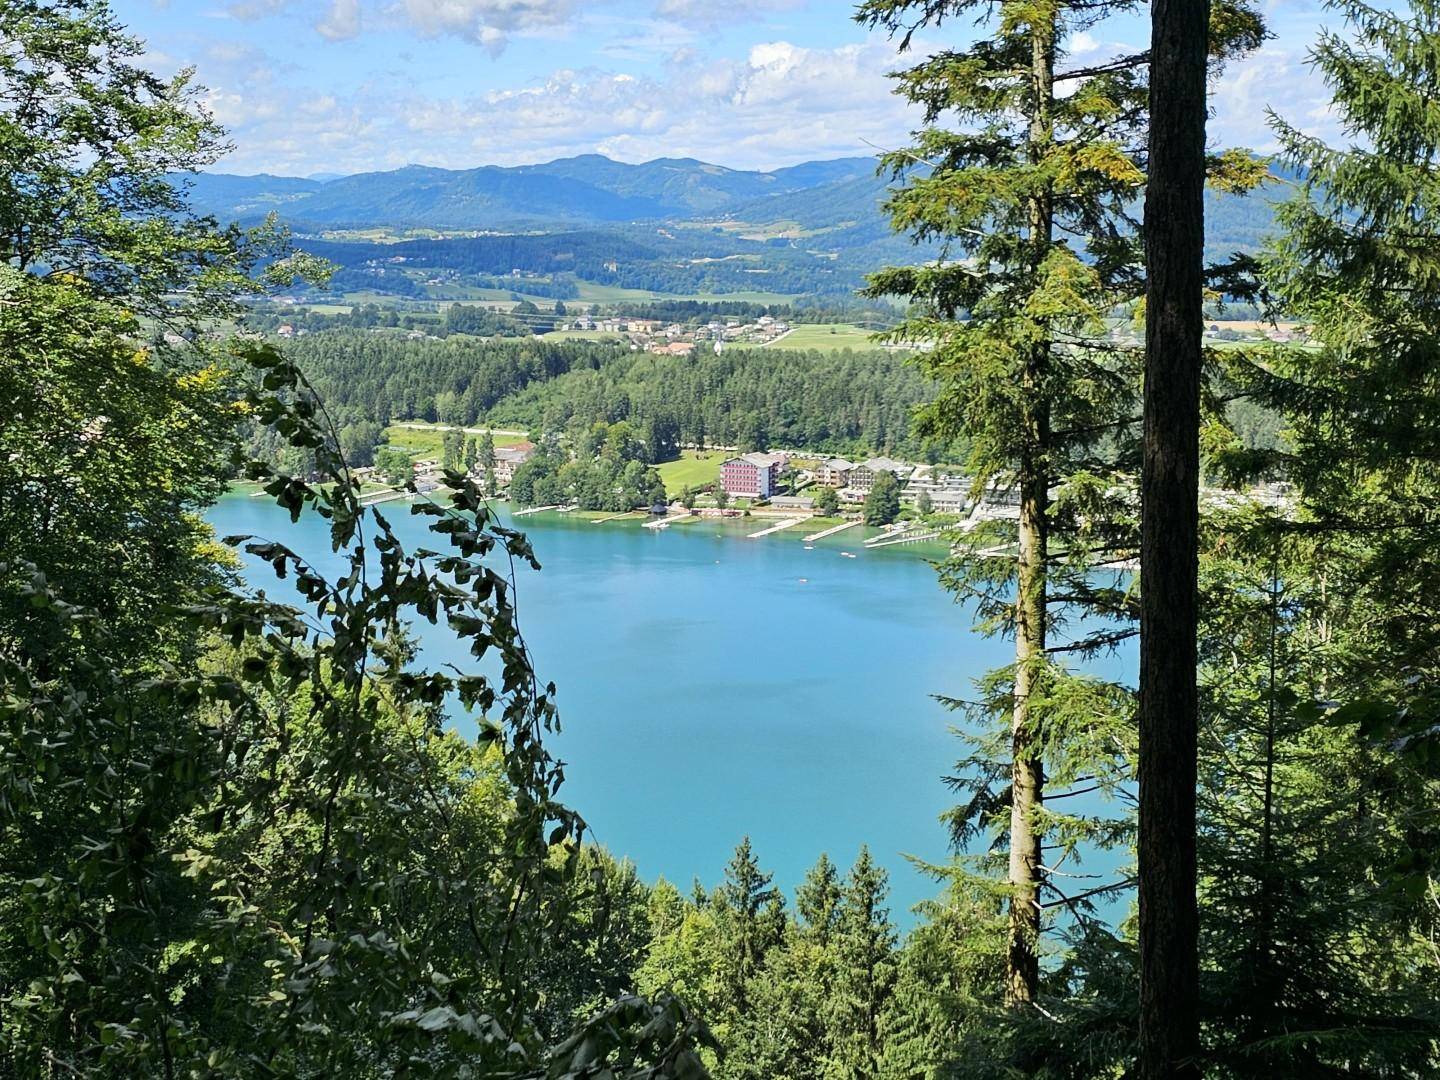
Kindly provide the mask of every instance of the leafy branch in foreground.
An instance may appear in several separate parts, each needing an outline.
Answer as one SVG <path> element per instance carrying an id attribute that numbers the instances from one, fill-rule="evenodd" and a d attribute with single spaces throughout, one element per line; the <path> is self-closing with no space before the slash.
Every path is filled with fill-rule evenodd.
<path id="1" fill-rule="evenodd" d="M 319 406 L 292 365 L 270 348 L 247 348 L 240 357 L 261 374 L 246 403 L 255 416 L 311 452 L 326 482 L 313 484 L 254 465 L 250 472 L 295 519 L 308 510 L 325 518 L 343 571 L 333 581 L 283 543 L 231 537 L 295 586 L 298 607 L 219 582 L 182 582 L 179 605 L 144 609 L 156 624 L 182 620 L 199 648 L 157 648 L 136 659 L 109 612 L 72 603 L 36 564 L 6 566 L 7 599 L 24 608 L 46 647 L 38 653 L 8 635 L 0 659 L 5 752 L 0 778 L 4 878 L 19 886 L 4 908 L 33 950 L 4 979 L 6 1063 L 25 1075 L 51 1072 L 252 1075 L 483 1075 L 520 1077 L 704 1075 L 695 1050 L 709 1035 L 676 1000 L 624 1001 L 595 1015 L 564 1043 L 570 1016 L 545 1007 L 557 995 L 564 922 L 584 889 L 576 879 L 584 822 L 555 798 L 564 773 L 542 744 L 557 724 L 553 686 L 540 686 L 514 617 L 514 564 L 538 565 L 524 536 L 496 524 L 474 484 L 451 473 L 449 506 L 416 504 L 449 551 L 407 551 L 380 511 L 364 506 Z M 476 673 L 419 670 L 406 628 L 416 617 L 446 624 L 482 665 Z M 479 744 L 444 730 L 442 707 L 452 699 L 483 714 Z"/>

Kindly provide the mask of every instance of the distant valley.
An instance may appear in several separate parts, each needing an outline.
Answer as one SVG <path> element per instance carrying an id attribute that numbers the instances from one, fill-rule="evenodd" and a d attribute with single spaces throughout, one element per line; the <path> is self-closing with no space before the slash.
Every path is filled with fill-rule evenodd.
<path id="1" fill-rule="evenodd" d="M 771 171 L 736 170 L 691 159 L 662 159 L 631 165 L 592 154 L 534 165 L 450 170 L 420 166 L 327 179 L 192 173 L 182 178 L 197 212 L 252 225 L 274 212 L 302 238 L 306 248 L 328 256 L 343 269 L 335 291 L 422 300 L 497 299 L 493 292 L 586 300 L 601 295 L 582 286 L 654 294 L 841 298 L 853 294 L 869 271 L 890 263 L 915 261 L 935 251 L 892 233 L 883 206 L 889 186 L 871 157 L 854 157 L 810 162 Z M 1284 196 L 1283 185 L 1249 197 L 1211 195 L 1207 209 L 1210 257 L 1257 249 L 1273 221 L 1273 200 Z M 528 288 L 491 280 L 498 276 L 525 276 Z"/>

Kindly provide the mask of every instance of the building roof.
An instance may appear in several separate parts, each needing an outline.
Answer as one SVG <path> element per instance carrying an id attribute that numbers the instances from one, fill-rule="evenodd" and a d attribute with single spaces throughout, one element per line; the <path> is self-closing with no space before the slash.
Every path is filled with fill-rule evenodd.
<path id="1" fill-rule="evenodd" d="M 727 460 L 724 464 L 730 464 L 736 462 L 741 462 L 761 468 L 766 468 L 783 464 L 785 459 L 779 455 L 756 453 L 748 453 Z"/>
<path id="2" fill-rule="evenodd" d="M 535 450 L 534 444 L 527 441 L 508 447 L 497 447 L 494 452 L 497 461 L 525 462 Z"/>
<path id="3" fill-rule="evenodd" d="M 887 471 L 894 473 L 907 472 L 913 470 L 914 466 L 909 463 L 886 457 L 878 457 L 865 460 L 864 467 L 874 472 Z"/>
<path id="4" fill-rule="evenodd" d="M 823 462 L 823 466 L 835 471 L 847 471 L 851 470 L 855 467 L 854 463 L 839 457 L 834 457 L 828 459 Z"/>

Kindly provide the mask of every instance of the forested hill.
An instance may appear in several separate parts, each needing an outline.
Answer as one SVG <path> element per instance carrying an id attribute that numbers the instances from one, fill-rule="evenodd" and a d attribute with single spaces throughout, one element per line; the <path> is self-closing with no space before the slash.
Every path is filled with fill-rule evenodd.
<path id="1" fill-rule="evenodd" d="M 354 175 L 326 181 L 259 175 L 194 174 L 186 179 L 195 208 L 220 219 L 254 222 L 273 210 L 300 231 L 374 228 L 461 231 L 563 231 L 582 226 L 613 227 L 636 223 L 701 222 L 746 234 L 779 238 L 794 247 L 847 252 L 883 241 L 891 232 L 882 207 L 890 185 L 867 156 L 818 161 L 766 172 L 737 170 L 690 159 L 662 159 L 631 165 L 592 154 L 536 165 L 449 170 L 419 166 Z M 1255 248 L 1273 221 L 1272 203 L 1288 190 L 1282 183 L 1249 197 L 1212 192 L 1207 199 L 1207 226 L 1212 257 Z"/>
<path id="2" fill-rule="evenodd" d="M 483 421 L 550 433 L 625 420 L 641 429 L 661 420 L 672 426 L 681 442 L 692 444 L 802 447 L 845 453 L 901 452 L 919 456 L 925 449 L 910 426 L 914 407 L 932 394 L 933 388 L 904 356 L 879 350 L 826 352 L 735 348 L 716 355 L 705 349 L 684 360 L 630 351 L 620 344 L 594 342 L 484 341 L 458 336 L 437 342 L 346 330 L 313 333 L 287 346 L 342 428 L 413 419 L 468 425 Z"/>
<path id="3" fill-rule="evenodd" d="M 597 155 L 585 155 L 536 165 L 449 170 L 413 165 L 394 171 L 357 174 L 325 182 L 261 175 L 254 178 L 201 173 L 190 178 L 192 201 L 196 208 L 224 219 L 253 220 L 275 209 L 294 223 L 313 227 L 483 229 L 548 226 L 557 223 L 598 223 L 726 217 L 736 208 L 773 195 L 812 190 L 824 201 L 822 189 L 863 176 L 872 178 L 871 190 L 879 191 L 871 158 L 852 158 L 811 162 L 769 172 L 735 170 L 690 159 L 659 159 L 634 166 Z"/>

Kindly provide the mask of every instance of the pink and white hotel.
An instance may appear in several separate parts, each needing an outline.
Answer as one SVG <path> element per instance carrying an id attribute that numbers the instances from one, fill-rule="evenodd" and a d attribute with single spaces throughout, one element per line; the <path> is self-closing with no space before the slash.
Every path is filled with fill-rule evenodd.
<path id="1" fill-rule="evenodd" d="M 725 461 L 721 467 L 721 482 L 726 493 L 733 496 L 747 496 L 770 498 L 776 491 L 780 470 L 786 459 L 780 455 L 749 453 Z"/>

